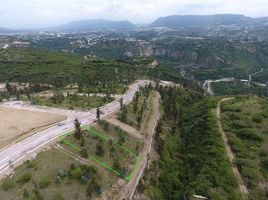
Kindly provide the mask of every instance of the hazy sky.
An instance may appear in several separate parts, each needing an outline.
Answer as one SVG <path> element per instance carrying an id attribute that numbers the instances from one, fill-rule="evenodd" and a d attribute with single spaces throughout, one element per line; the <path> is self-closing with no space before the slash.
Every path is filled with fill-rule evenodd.
<path id="1" fill-rule="evenodd" d="M 161 16 L 164 16 L 178 14 L 182 15 L 189 14 L 213 14 L 228 13 L 243 14 L 254 17 L 264 16 L 268 16 L 268 0 L 0 0 L 0 27 L 15 28 L 26 28 L 43 27 L 65 23 L 72 21 L 87 19 L 96 19 L 100 18 L 116 20 L 129 20 L 135 23 L 149 23 Z"/>

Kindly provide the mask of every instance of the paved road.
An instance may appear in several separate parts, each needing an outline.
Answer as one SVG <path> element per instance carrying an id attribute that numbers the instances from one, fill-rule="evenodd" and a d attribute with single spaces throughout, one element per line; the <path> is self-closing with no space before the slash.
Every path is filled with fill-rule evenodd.
<path id="1" fill-rule="evenodd" d="M 16 164 L 26 159 L 30 155 L 35 152 L 36 152 L 46 145 L 54 140 L 66 132 L 72 130 L 74 127 L 73 118 L 69 118 L 64 125 L 60 126 L 54 126 L 47 129 L 43 131 L 37 133 L 7 148 L 0 151 L 0 175 L 4 175 L 10 168 L 11 166 Z M 139 87 L 147 84 L 151 81 L 139 80 L 130 86 L 128 91 L 123 95 L 123 99 L 125 104 L 129 102 L 133 99 L 135 93 L 139 88 Z M 77 117 L 80 122 L 83 125 L 92 123 L 96 118 L 96 108 L 88 112 L 83 113 Z M 101 117 L 103 117 L 119 109 L 120 108 L 120 104 L 118 100 L 117 100 L 100 107 L 101 112 L 103 113 Z"/>
<path id="2" fill-rule="evenodd" d="M 203 89 L 210 95 L 213 96 L 214 94 L 213 89 L 211 83 L 218 82 L 229 82 L 234 81 L 234 78 L 232 77 L 230 78 L 225 78 L 214 80 L 206 80 L 203 85 Z"/>
<path id="3" fill-rule="evenodd" d="M 255 75 L 263 72 L 264 68 L 262 68 L 262 69 L 256 72 L 249 74 L 249 77 L 248 84 L 250 84 L 252 80 L 252 76 L 254 76 Z"/>

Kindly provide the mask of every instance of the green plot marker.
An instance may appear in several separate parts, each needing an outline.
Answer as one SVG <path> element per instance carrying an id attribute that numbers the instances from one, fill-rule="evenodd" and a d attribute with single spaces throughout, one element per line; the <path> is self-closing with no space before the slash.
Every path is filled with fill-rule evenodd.
<path id="1" fill-rule="evenodd" d="M 84 128 L 89 131 L 89 133 L 97 136 L 101 138 L 106 141 L 112 140 L 113 142 L 117 147 L 122 149 L 131 155 L 131 156 L 134 155 L 136 156 L 137 155 L 127 148 L 123 146 L 118 144 L 114 139 L 110 138 L 103 132 L 90 127 L 82 126 L 80 127 L 83 128 Z M 67 135 L 71 135 L 74 133 L 74 129 L 73 129 L 69 131 L 68 131 L 60 136 L 60 139 L 62 143 L 69 147 L 76 152 L 79 153 L 81 152 L 81 148 L 75 144 L 72 143 L 64 139 Z M 91 155 L 87 158 L 99 164 L 103 167 L 114 173 L 119 176 L 123 175 L 122 174 L 107 164 L 101 161 L 95 157 Z M 125 177 L 124 179 L 128 181 L 130 181 L 131 180 L 133 176 L 135 171 L 136 171 L 141 159 L 141 157 L 135 157 L 137 161 L 136 162 L 134 167 L 129 176 Z"/>

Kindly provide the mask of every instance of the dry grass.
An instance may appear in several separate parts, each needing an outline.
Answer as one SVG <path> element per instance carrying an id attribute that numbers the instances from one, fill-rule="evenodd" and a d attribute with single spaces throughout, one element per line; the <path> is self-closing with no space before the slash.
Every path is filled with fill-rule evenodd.
<path id="1" fill-rule="evenodd" d="M 44 112 L 39 112 L 20 110 L 2 107 L 0 107 L 0 148 L 4 148 L 3 147 L 19 140 L 27 136 L 35 131 L 41 130 L 43 128 L 56 122 L 64 120 L 66 118 L 65 116 L 46 113 Z"/>

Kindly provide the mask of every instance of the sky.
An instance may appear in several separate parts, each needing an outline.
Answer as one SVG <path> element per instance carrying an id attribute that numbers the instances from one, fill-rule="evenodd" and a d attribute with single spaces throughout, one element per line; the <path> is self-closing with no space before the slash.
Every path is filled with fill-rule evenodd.
<path id="1" fill-rule="evenodd" d="M 213 14 L 227 14 L 225 13 L 242 14 L 252 17 L 257 17 L 268 16 L 268 0 L 0 0 L 0 27 L 11 28 L 38 28 L 51 26 L 68 23 L 69 22 L 79 20 L 93 19 L 128 20 L 137 24 L 145 24 L 150 23 L 159 17 L 171 15 L 175 15 L 200 14 L 204 15 Z"/>

